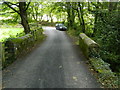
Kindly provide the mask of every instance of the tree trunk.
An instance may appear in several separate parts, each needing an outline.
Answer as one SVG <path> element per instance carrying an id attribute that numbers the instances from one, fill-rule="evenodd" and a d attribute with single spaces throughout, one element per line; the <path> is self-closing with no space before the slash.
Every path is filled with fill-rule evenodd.
<path id="1" fill-rule="evenodd" d="M 71 8 L 71 19 L 70 17 L 71 23 L 71 28 L 74 28 L 75 18 L 75 13 L 73 8 Z M 74 7 L 74 3 L 72 3 L 72 7 Z"/>
<path id="2" fill-rule="evenodd" d="M 42 21 L 43 15 L 40 16 L 40 21 Z"/>
<path id="3" fill-rule="evenodd" d="M 51 11 L 49 15 L 50 16 L 51 22 L 52 24 L 53 22 L 52 15 Z"/>
<path id="4" fill-rule="evenodd" d="M 95 18 L 94 21 L 95 19 L 94 23 L 94 27 L 92 37 L 94 37 L 97 31 L 97 25 L 98 15 L 98 11 L 97 11 L 99 8 L 98 4 L 96 8 Z M 99 4 L 99 2 L 96 3 Z"/>
<path id="5" fill-rule="evenodd" d="M 97 24 L 98 14 L 95 14 L 95 19 L 94 24 L 93 35 L 91 36 L 94 36 L 97 30 L 96 26 L 97 28 Z"/>
<path id="6" fill-rule="evenodd" d="M 78 5 L 80 9 L 81 19 L 82 32 L 85 33 L 85 22 L 83 16 L 83 12 L 82 8 L 80 4 L 80 2 L 78 2 Z"/>
<path id="7" fill-rule="evenodd" d="M 116 0 L 116 2 L 111 2 L 114 0 L 110 0 L 109 5 L 109 10 L 110 12 L 117 9 L 117 5 L 119 1 L 120 0 Z"/>
<path id="8" fill-rule="evenodd" d="M 67 6 L 67 15 L 68 13 L 67 18 L 68 26 L 67 24 L 69 30 L 70 29 L 74 29 L 75 28 L 74 25 L 75 20 L 74 22 L 75 18 L 75 13 L 73 8 L 71 7 L 74 7 L 74 3 L 66 2 Z"/>
<path id="9" fill-rule="evenodd" d="M 49 15 L 47 15 L 47 22 L 49 22 Z"/>
<path id="10" fill-rule="evenodd" d="M 30 32 L 30 28 L 28 23 L 27 14 L 26 10 L 27 10 L 30 4 L 30 1 L 26 6 L 26 4 L 25 0 L 19 0 L 19 5 L 11 3 L 11 2 L 4 2 L 7 6 L 19 14 L 21 18 L 21 23 L 24 29 L 25 34 L 29 33 Z M 19 10 L 16 10 L 16 9 L 12 7 L 12 5 L 16 5 L 19 7 Z M 13 4 L 11 5 L 9 4 Z"/>
<path id="11" fill-rule="evenodd" d="M 38 21 L 38 13 L 36 11 L 36 21 Z"/>
<path id="12" fill-rule="evenodd" d="M 70 12 L 70 2 L 66 2 L 67 4 L 67 15 L 68 13 L 67 17 L 68 15 L 67 20 L 68 23 L 67 26 L 69 30 L 71 25 L 70 26 L 71 22 L 70 24 L 70 15 L 71 17 Z"/>
<path id="13" fill-rule="evenodd" d="M 79 9 L 77 7 L 78 18 L 80 23 L 80 27 L 81 26 L 81 22 L 80 13 Z"/>
<path id="14" fill-rule="evenodd" d="M 25 11 L 26 2 L 19 2 L 20 15 L 21 19 L 21 24 L 23 25 L 25 34 L 29 33 L 30 32 L 30 28 L 28 23 L 27 14 L 26 9 Z"/>

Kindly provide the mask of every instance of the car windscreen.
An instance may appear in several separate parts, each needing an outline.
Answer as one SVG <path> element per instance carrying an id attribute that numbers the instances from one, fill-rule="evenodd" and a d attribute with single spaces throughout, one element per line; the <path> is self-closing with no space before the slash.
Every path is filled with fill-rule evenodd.
<path id="1" fill-rule="evenodd" d="M 59 26 L 65 26 L 63 24 L 59 24 Z"/>

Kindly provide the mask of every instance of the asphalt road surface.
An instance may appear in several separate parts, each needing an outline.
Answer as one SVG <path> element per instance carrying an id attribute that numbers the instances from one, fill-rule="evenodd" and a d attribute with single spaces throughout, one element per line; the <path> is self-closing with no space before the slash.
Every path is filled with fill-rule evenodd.
<path id="1" fill-rule="evenodd" d="M 80 51 L 76 47 L 71 41 L 64 31 L 59 31 L 52 27 L 42 27 L 45 29 L 45 33 L 47 36 L 46 40 L 36 48 L 29 54 L 25 57 L 16 61 L 11 65 L 3 71 L 3 88 L 98 88 L 101 86 L 100 85 L 91 73 L 88 68 L 84 60 L 84 58 Z"/>

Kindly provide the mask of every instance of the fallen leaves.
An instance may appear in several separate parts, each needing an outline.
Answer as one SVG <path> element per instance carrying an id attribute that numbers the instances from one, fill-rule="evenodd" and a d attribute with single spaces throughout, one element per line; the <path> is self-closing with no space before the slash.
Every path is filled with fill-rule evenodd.
<path id="1" fill-rule="evenodd" d="M 60 70 L 62 67 L 63 66 L 59 66 Z"/>
<path id="2" fill-rule="evenodd" d="M 78 81 L 77 77 L 73 76 L 73 78 L 72 76 L 73 80 Z"/>
<path id="3" fill-rule="evenodd" d="M 80 64 L 80 62 L 77 62 L 77 64 Z"/>
<path id="4" fill-rule="evenodd" d="M 5 70 L 5 72 L 12 72 L 9 70 Z"/>
<path id="5" fill-rule="evenodd" d="M 87 76 L 85 79 L 86 80 L 88 80 Z"/>
<path id="6" fill-rule="evenodd" d="M 89 69 L 93 71 L 95 70 L 93 69 Z"/>

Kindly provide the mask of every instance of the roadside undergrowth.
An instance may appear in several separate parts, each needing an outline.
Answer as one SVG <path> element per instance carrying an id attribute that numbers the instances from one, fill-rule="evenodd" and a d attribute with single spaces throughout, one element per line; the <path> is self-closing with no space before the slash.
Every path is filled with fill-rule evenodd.
<path id="1" fill-rule="evenodd" d="M 100 78 L 100 76 L 93 66 L 93 64 L 92 66 L 90 60 L 87 60 L 85 61 L 88 66 L 88 67 L 90 71 L 95 77 L 101 85 L 101 88 L 118 88 L 120 83 L 119 78 L 120 80 L 120 78 L 119 76 L 117 80 L 116 76 L 115 78 L 110 77 L 112 78 L 109 77 L 109 76 L 114 74 L 111 74 L 107 76 L 102 75 Z M 75 30 L 68 30 L 67 33 L 73 41 L 73 42 L 75 45 L 79 45 L 79 37 L 76 33 Z M 93 62 L 97 65 L 101 64 L 97 61 Z M 98 68 L 101 67 L 101 66 L 98 66 Z M 105 65 L 102 64 L 103 67 Z M 106 78 L 107 77 L 109 78 Z"/>

